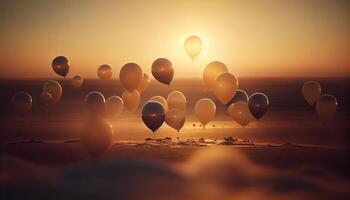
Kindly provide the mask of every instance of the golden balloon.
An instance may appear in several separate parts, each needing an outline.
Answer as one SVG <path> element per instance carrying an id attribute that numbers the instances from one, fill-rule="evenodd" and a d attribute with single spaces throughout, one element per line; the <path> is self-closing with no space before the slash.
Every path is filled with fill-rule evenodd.
<path id="1" fill-rule="evenodd" d="M 140 94 L 144 92 L 149 86 L 151 81 L 149 77 L 145 72 L 143 76 L 143 77 L 138 86 L 136 89 Z"/>
<path id="2" fill-rule="evenodd" d="M 230 105 L 228 108 L 228 112 L 231 118 L 237 122 L 239 124 L 244 127 L 248 125 L 250 121 L 252 121 L 254 118 L 251 113 L 248 106 L 247 102 L 240 101 Z"/>
<path id="3" fill-rule="evenodd" d="M 165 120 L 166 124 L 173 128 L 179 132 L 182 127 L 184 126 L 185 120 L 185 113 L 182 111 L 178 109 L 172 109 L 167 112 L 166 112 L 165 116 Z"/>
<path id="4" fill-rule="evenodd" d="M 61 85 L 57 81 L 53 80 L 48 80 L 50 81 L 45 82 L 43 86 L 43 92 L 47 92 L 51 94 L 52 96 L 52 103 L 55 104 L 59 102 L 61 98 L 63 90 L 62 89 Z"/>
<path id="5" fill-rule="evenodd" d="M 194 111 L 197 118 L 200 121 L 204 128 L 206 124 L 207 124 L 212 120 L 213 120 L 216 114 L 216 106 L 214 102 L 210 99 L 208 98 L 205 98 L 201 99 L 195 104 Z"/>
<path id="6" fill-rule="evenodd" d="M 172 64 L 168 59 L 164 58 L 157 58 L 152 64 L 152 75 L 153 75 L 155 79 L 164 84 L 169 85 L 173 78 L 174 72 L 174 68 L 173 70 Z"/>
<path id="7" fill-rule="evenodd" d="M 210 62 L 205 68 L 203 72 L 203 80 L 206 87 L 210 89 L 213 89 L 215 84 L 216 77 L 223 73 L 228 72 L 228 70 L 227 66 L 223 63 L 219 61 L 212 61 L 214 62 Z"/>
<path id="8" fill-rule="evenodd" d="M 196 56 L 198 56 L 202 49 L 203 43 L 202 45 L 202 40 L 197 36 L 195 35 L 191 35 L 193 36 L 190 36 L 185 40 L 184 45 L 185 50 L 189 57 L 191 57 L 192 61 Z"/>
<path id="9" fill-rule="evenodd" d="M 83 78 L 80 76 L 77 75 L 73 77 L 72 80 L 72 84 L 74 88 L 80 88 L 83 83 Z"/>
<path id="10" fill-rule="evenodd" d="M 167 98 L 168 110 L 173 109 L 178 109 L 182 111 L 182 112 L 186 112 L 187 105 L 186 98 L 183 94 L 182 92 L 178 91 L 174 91 L 170 93 Z"/>
<path id="11" fill-rule="evenodd" d="M 132 112 L 136 110 L 138 107 L 140 103 L 140 93 L 136 90 L 130 92 L 126 90 L 125 90 L 122 95 L 122 99 L 124 103 L 124 105 L 128 110 Z"/>
<path id="12" fill-rule="evenodd" d="M 108 80 L 112 78 L 113 73 L 112 68 L 108 65 L 104 64 L 100 66 L 97 71 L 97 74 L 100 80 L 104 81 Z"/>
<path id="13" fill-rule="evenodd" d="M 135 63 L 126 63 L 121 69 L 119 74 L 119 78 L 124 88 L 130 92 L 132 92 L 137 88 L 141 81 L 143 77 L 143 72 L 140 66 Z"/>
<path id="14" fill-rule="evenodd" d="M 227 104 L 235 95 L 238 88 L 238 81 L 236 77 L 232 74 L 228 73 L 222 73 L 216 78 L 214 86 L 214 93 L 217 99 L 223 104 Z"/>

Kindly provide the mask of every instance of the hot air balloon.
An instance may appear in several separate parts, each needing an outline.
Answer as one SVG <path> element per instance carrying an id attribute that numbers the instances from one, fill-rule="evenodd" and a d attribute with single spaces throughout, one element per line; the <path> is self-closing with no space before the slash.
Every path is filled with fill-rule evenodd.
<path id="1" fill-rule="evenodd" d="M 103 114 L 105 111 L 105 100 L 104 96 L 100 92 L 94 91 L 92 91 L 87 94 L 85 98 L 85 103 L 88 109 L 94 114 Z"/>
<path id="2" fill-rule="evenodd" d="M 63 90 L 62 89 L 61 85 L 57 81 L 53 80 L 48 80 L 50 81 L 45 82 L 43 86 L 43 92 L 47 92 L 51 94 L 52 96 L 52 103 L 55 104 L 59 102 L 61 98 Z"/>
<path id="3" fill-rule="evenodd" d="M 334 96 L 329 94 L 324 94 L 326 95 L 322 95 L 317 101 L 316 106 L 316 110 L 320 119 L 327 120 L 328 120 L 333 117 L 336 112 L 337 108 L 337 100 Z"/>
<path id="4" fill-rule="evenodd" d="M 140 103 L 140 95 L 138 91 L 136 90 L 130 92 L 126 90 L 125 90 L 122 95 L 122 98 L 125 106 L 128 110 L 132 112 L 136 110 L 138 107 Z"/>
<path id="5" fill-rule="evenodd" d="M 228 112 L 232 119 L 234 120 L 242 126 L 244 127 L 248 125 L 250 121 L 252 121 L 254 118 L 251 113 L 250 111 L 247 103 L 242 101 L 240 101 L 230 105 L 228 108 Z"/>
<path id="6" fill-rule="evenodd" d="M 168 109 L 178 109 L 184 112 L 186 112 L 187 102 L 186 103 L 186 98 L 183 94 L 182 92 L 178 91 L 173 91 L 168 95 L 167 100 Z"/>
<path id="7" fill-rule="evenodd" d="M 208 98 L 205 98 L 198 100 L 196 104 L 195 103 L 194 111 L 196 116 L 203 126 L 204 129 L 206 124 L 207 125 L 210 121 L 214 119 L 216 112 L 216 106 L 214 102 L 210 99 Z"/>
<path id="8" fill-rule="evenodd" d="M 165 120 L 166 124 L 173 128 L 179 132 L 182 127 L 184 126 L 185 120 L 185 113 L 182 111 L 178 109 L 172 109 L 167 112 L 166 112 L 165 116 Z"/>
<path id="9" fill-rule="evenodd" d="M 151 101 L 153 102 L 147 102 L 144 106 L 142 110 L 142 119 L 144 123 L 148 128 L 154 132 L 159 129 L 164 122 L 165 120 L 165 112 L 163 107 L 160 103 Z"/>
<path id="10" fill-rule="evenodd" d="M 163 107 L 166 113 L 168 110 L 167 100 L 163 97 L 161 96 L 154 96 L 148 101 L 154 101 L 160 103 Z"/>
<path id="11" fill-rule="evenodd" d="M 83 78 L 80 76 L 77 75 L 73 77 L 72 80 L 72 84 L 74 88 L 80 88 L 83 83 Z"/>
<path id="12" fill-rule="evenodd" d="M 313 105 L 317 100 L 320 97 L 321 93 L 321 87 L 319 83 L 315 81 L 308 81 L 304 83 L 302 90 L 303 95 L 305 99 L 309 104 L 309 105 Z"/>
<path id="13" fill-rule="evenodd" d="M 212 61 L 214 62 L 210 62 L 205 68 L 203 72 L 203 79 L 204 83 L 207 88 L 212 89 L 214 88 L 216 77 L 223 73 L 229 72 L 227 66 L 223 63 L 219 61 Z"/>
<path id="14" fill-rule="evenodd" d="M 185 40 L 184 45 L 185 50 L 189 57 L 191 57 L 192 61 L 196 56 L 198 56 L 202 49 L 202 45 L 203 45 L 201 40 L 198 36 L 194 35 L 190 36 Z"/>
<path id="15" fill-rule="evenodd" d="M 53 98 L 51 94 L 47 92 L 42 92 L 40 95 L 40 103 L 45 106 L 48 106 L 52 104 L 52 100 Z"/>
<path id="16" fill-rule="evenodd" d="M 18 113 L 22 113 L 22 114 L 27 112 L 31 109 L 32 105 L 32 98 L 30 94 L 22 91 L 23 92 L 18 92 L 14 94 L 11 101 L 13 109 Z"/>
<path id="17" fill-rule="evenodd" d="M 112 96 L 108 98 L 105 104 L 106 113 L 110 115 L 111 116 L 116 116 L 121 114 L 123 110 L 124 106 L 123 99 L 118 96 Z"/>
<path id="18" fill-rule="evenodd" d="M 141 81 L 136 89 L 140 94 L 144 92 L 149 86 L 151 81 L 149 77 L 145 72 Z"/>
<path id="19" fill-rule="evenodd" d="M 228 73 L 222 73 L 216 78 L 213 90 L 216 97 L 221 103 L 225 105 L 226 104 L 234 97 L 238 87 L 238 81 L 236 77 L 232 74 Z"/>
<path id="20" fill-rule="evenodd" d="M 69 61 L 66 57 L 62 56 L 57 56 L 59 57 L 54 58 L 52 62 L 52 67 L 55 73 L 56 73 L 61 76 L 65 77 L 68 74 L 70 66 Z"/>
<path id="21" fill-rule="evenodd" d="M 152 75 L 153 75 L 155 79 L 164 84 L 169 85 L 172 80 L 174 74 L 174 70 L 172 66 L 172 64 L 168 59 L 164 58 L 157 58 L 152 64 Z"/>
<path id="22" fill-rule="evenodd" d="M 259 93 L 255 93 L 249 97 L 248 104 L 249 109 L 252 114 L 256 119 L 260 119 L 263 115 L 264 116 L 267 111 L 269 107 L 269 100 L 267 96 L 265 94 L 258 92 Z"/>
<path id="23" fill-rule="evenodd" d="M 228 108 L 231 104 L 235 103 L 240 102 L 245 102 L 247 103 L 249 98 L 247 93 L 245 91 L 241 90 L 237 90 L 235 95 L 226 105 Z"/>
<path id="24" fill-rule="evenodd" d="M 137 88 L 141 81 L 143 77 L 143 72 L 140 66 L 134 63 L 126 63 L 121 69 L 119 74 L 119 78 L 124 88 L 130 92 L 131 92 Z"/>
<path id="25" fill-rule="evenodd" d="M 112 77 L 113 72 L 111 67 L 108 65 L 104 64 L 100 66 L 97 71 L 97 74 L 100 79 L 100 80 L 105 81 L 111 79 Z"/>

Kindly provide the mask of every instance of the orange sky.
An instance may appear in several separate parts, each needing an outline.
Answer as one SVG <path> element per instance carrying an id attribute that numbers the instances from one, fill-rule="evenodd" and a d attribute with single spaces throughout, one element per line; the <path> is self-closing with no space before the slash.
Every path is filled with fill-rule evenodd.
<path id="1" fill-rule="evenodd" d="M 9 1 L 0 2 L 0 29 L 1 33 L 0 44 L 0 77 L 56 77 L 51 68 L 51 59 L 58 55 L 65 55 L 70 59 L 71 65 L 69 77 L 79 74 L 85 77 L 97 77 L 95 69 L 102 64 L 109 64 L 113 69 L 115 78 L 121 66 L 128 62 L 136 62 L 142 66 L 145 72 L 150 73 L 150 64 L 158 57 L 167 57 L 173 62 L 176 77 L 189 76 L 201 76 L 204 66 L 212 60 L 220 60 L 227 64 L 232 72 L 239 76 L 350 76 L 350 1 L 342 0 L 321 0 L 259 1 L 209 0 L 193 1 L 187 0 L 171 1 L 142 0 L 134 1 L 90 1 L 86 0 L 62 1 L 45 0 L 21 1 Z M 183 49 L 183 41 L 189 34 L 196 34 L 203 38 L 205 47 L 199 56 L 192 62 Z"/>

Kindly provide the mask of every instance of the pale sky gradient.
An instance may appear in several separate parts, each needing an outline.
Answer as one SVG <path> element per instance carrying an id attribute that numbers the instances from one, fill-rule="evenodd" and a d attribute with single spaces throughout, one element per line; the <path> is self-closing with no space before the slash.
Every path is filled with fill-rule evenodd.
<path id="1" fill-rule="evenodd" d="M 213 60 L 220 60 L 228 65 L 231 72 L 239 76 L 350 76 L 350 0 L 289 0 L 267 1 L 201 0 L 197 1 L 181 0 L 96 1 L 82 0 L 57 1 L 49 0 L 30 0 L 16 1 L 0 1 L 0 77 L 20 78 L 27 77 L 56 77 L 51 67 L 51 59 L 58 55 L 65 55 L 71 61 L 71 69 L 68 78 L 78 74 L 84 77 L 97 77 L 96 68 L 104 63 L 112 66 L 116 78 L 122 65 L 128 62 L 137 62 L 149 75 L 152 62 L 159 57 L 165 57 L 171 60 L 175 69 L 175 77 L 192 76 L 200 77 L 206 64 Z M 205 46 L 200 55 L 192 62 L 183 49 L 183 42 L 187 35 L 196 34 L 203 39 Z"/>

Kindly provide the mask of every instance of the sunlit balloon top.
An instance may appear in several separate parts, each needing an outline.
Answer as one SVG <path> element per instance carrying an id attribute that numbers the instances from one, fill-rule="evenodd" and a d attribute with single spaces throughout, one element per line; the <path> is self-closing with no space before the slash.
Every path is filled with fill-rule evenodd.
<path id="1" fill-rule="evenodd" d="M 185 50 L 189 57 L 190 56 L 192 59 L 192 60 L 199 55 L 202 49 L 203 45 L 202 41 L 198 36 L 194 35 L 193 35 L 191 36 L 190 36 L 185 40 L 184 45 Z"/>

